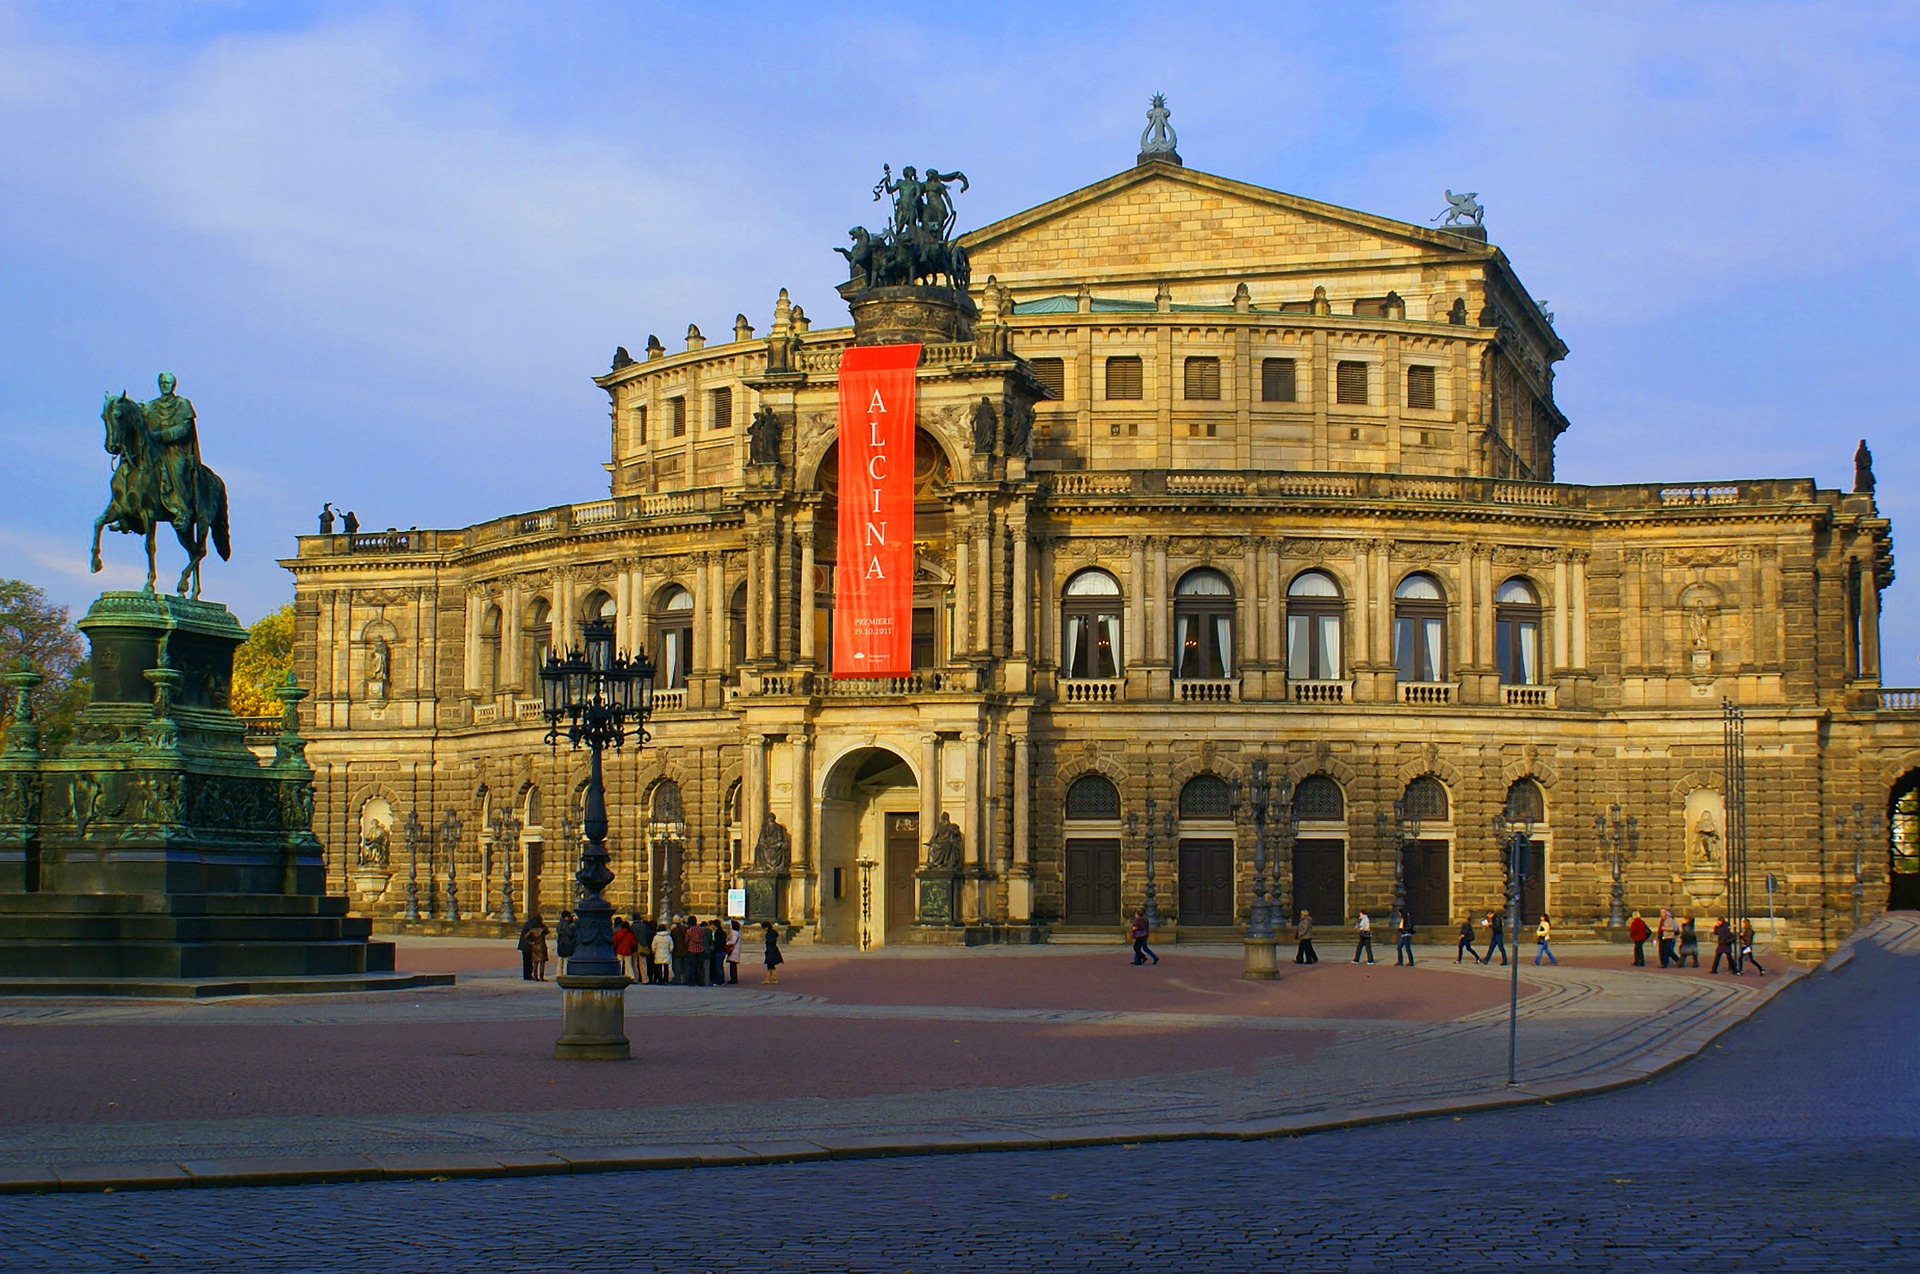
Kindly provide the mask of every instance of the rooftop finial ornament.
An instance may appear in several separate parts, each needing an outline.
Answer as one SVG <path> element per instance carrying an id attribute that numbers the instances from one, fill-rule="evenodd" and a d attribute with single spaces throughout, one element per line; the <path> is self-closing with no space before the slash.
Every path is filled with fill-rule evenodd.
<path id="1" fill-rule="evenodd" d="M 944 277 L 952 288 L 964 291 L 970 283 L 970 269 L 964 249 L 953 239 L 957 218 L 949 185 L 956 182 L 963 194 L 970 186 L 964 172 L 929 169 L 921 176 L 914 166 L 905 166 L 897 179 L 888 163 L 873 191 L 874 200 L 893 199 L 893 211 L 888 226 L 877 234 L 861 226 L 848 231 L 854 247 L 834 249 L 849 260 L 851 278 L 863 288 L 915 284 Z"/>
<path id="2" fill-rule="evenodd" d="M 1170 162 L 1177 165 L 1184 165 L 1177 151 L 1177 136 L 1169 121 L 1170 112 L 1163 94 L 1156 93 L 1151 97 L 1147 125 L 1141 136 L 1138 163 L 1159 162 Z"/>

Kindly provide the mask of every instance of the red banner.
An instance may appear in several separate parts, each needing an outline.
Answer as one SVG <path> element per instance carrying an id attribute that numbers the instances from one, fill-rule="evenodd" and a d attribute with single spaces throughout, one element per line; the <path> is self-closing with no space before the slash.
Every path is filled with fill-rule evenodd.
<path id="1" fill-rule="evenodd" d="M 915 376 L 921 345 L 853 346 L 844 351 L 839 374 L 839 504 L 832 672 L 835 677 L 905 676 L 911 669 L 911 650 L 914 498 Z"/>

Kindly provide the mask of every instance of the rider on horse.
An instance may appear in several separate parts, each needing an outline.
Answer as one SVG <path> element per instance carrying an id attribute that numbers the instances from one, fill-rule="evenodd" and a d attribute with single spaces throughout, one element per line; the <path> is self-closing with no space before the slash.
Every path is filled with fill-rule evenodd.
<path id="1" fill-rule="evenodd" d="M 170 520 L 188 523 L 210 521 L 209 511 L 195 507 L 201 464 L 194 409 L 190 400 L 175 393 L 176 376 L 165 371 L 158 376 L 159 397 L 141 405 L 153 440 L 160 444 L 159 499 Z"/>

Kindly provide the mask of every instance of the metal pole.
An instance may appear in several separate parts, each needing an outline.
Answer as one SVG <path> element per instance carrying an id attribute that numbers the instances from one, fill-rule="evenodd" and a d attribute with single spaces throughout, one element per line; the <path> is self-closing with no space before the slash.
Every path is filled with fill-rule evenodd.
<path id="1" fill-rule="evenodd" d="M 1520 900 L 1526 861 L 1527 836 L 1521 832 L 1515 831 L 1510 850 L 1512 862 L 1509 874 L 1511 879 L 1509 905 L 1510 976 L 1509 1051 L 1508 1086 L 1517 1085 L 1517 1007 L 1518 991 Z"/>
<path id="2" fill-rule="evenodd" d="M 408 922 L 418 922 L 421 918 L 419 903 L 418 853 L 422 830 L 415 810 L 409 810 L 403 829 L 408 841 L 409 853 L 409 875 L 406 890 L 406 902 L 402 917 Z"/>
<path id="3" fill-rule="evenodd" d="M 458 901 L 456 863 L 457 859 L 457 848 L 461 832 L 461 819 L 450 809 L 442 825 L 442 837 L 447 849 L 446 920 L 456 922 L 462 919 Z"/>
<path id="4" fill-rule="evenodd" d="M 1145 803 L 1146 812 L 1145 821 L 1146 830 L 1145 851 L 1146 860 L 1145 917 L 1151 932 L 1157 933 L 1160 919 L 1157 907 L 1157 889 L 1155 875 L 1155 847 L 1154 826 L 1155 804 L 1154 798 L 1148 796 Z"/>

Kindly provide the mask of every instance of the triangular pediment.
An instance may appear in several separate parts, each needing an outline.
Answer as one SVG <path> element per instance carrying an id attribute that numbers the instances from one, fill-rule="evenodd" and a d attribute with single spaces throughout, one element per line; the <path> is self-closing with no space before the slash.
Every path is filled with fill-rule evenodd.
<path id="1" fill-rule="evenodd" d="M 1425 262 L 1471 263 L 1497 255 L 1497 250 L 1474 238 L 1380 217 L 1166 163 L 1147 163 L 964 235 L 976 281 L 993 274 L 1001 283 L 1024 290 L 1051 285 L 1123 285 L 1167 278 L 1249 280 L 1324 272 L 1331 263 L 1347 269 L 1390 268 Z"/>

